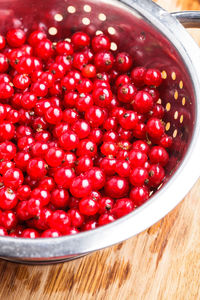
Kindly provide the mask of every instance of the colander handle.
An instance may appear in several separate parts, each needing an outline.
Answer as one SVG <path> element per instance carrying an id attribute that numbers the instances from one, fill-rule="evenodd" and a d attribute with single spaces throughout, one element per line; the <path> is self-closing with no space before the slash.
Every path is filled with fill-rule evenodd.
<path id="1" fill-rule="evenodd" d="M 200 26 L 200 11 L 183 11 L 179 12 L 175 12 L 170 14 L 178 19 L 178 20 L 184 27 L 189 28 L 199 28 Z"/>

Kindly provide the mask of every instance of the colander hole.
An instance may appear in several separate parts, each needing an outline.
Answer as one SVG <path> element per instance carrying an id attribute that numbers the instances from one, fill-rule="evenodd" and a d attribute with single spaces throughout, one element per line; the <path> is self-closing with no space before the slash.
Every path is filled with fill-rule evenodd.
<path id="1" fill-rule="evenodd" d="M 157 102 L 158 104 L 162 104 L 162 99 L 160 97 Z"/>
<path id="2" fill-rule="evenodd" d="M 84 8 L 84 11 L 89 13 L 89 11 L 90 13 L 92 9 L 90 5 L 84 5 L 83 10 Z"/>
<path id="3" fill-rule="evenodd" d="M 171 107 L 171 104 L 168 102 L 166 105 L 166 110 L 169 111 L 170 111 Z"/>
<path id="4" fill-rule="evenodd" d="M 98 15 L 99 20 L 102 21 L 106 21 L 107 18 L 105 14 L 101 13 Z"/>
<path id="5" fill-rule="evenodd" d="M 174 72 L 172 72 L 171 75 L 172 80 L 176 80 L 176 73 Z"/>
<path id="6" fill-rule="evenodd" d="M 179 88 L 182 89 L 183 89 L 183 83 L 182 79 L 179 83 Z"/>
<path id="7" fill-rule="evenodd" d="M 182 105 L 184 106 L 186 102 L 186 98 L 184 96 L 182 99 Z"/>
<path id="8" fill-rule="evenodd" d="M 68 13 L 71 13 L 72 14 L 76 12 L 76 8 L 73 6 L 68 6 L 67 9 Z"/>
<path id="9" fill-rule="evenodd" d="M 178 117 L 178 112 L 177 110 L 174 114 L 174 119 L 176 120 Z"/>
<path id="10" fill-rule="evenodd" d="M 90 23 L 90 19 L 86 17 L 85 16 L 82 20 L 82 23 L 85 25 L 89 25 Z"/>
<path id="11" fill-rule="evenodd" d="M 60 22 L 63 20 L 63 16 L 60 14 L 55 14 L 54 19 L 55 21 Z"/>
<path id="12" fill-rule="evenodd" d="M 108 32 L 110 35 L 114 35 L 116 32 L 115 28 L 111 27 L 108 27 Z"/>
<path id="13" fill-rule="evenodd" d="M 163 183 L 161 183 L 157 188 L 158 191 L 163 185 Z"/>
<path id="14" fill-rule="evenodd" d="M 184 118 L 182 114 L 180 117 L 180 123 L 183 123 L 183 118 Z"/>
<path id="15" fill-rule="evenodd" d="M 153 191 L 150 191 L 149 195 L 150 197 L 153 193 Z"/>
<path id="16" fill-rule="evenodd" d="M 116 43 L 112 42 L 111 43 L 111 49 L 112 51 L 116 51 L 117 49 L 118 48 Z"/>
<path id="17" fill-rule="evenodd" d="M 171 125 L 170 122 L 167 122 L 165 128 L 167 132 L 169 130 Z"/>
<path id="18" fill-rule="evenodd" d="M 165 70 L 163 70 L 161 74 L 162 74 L 162 79 L 166 79 L 167 78 L 167 74 Z"/>
<path id="19" fill-rule="evenodd" d="M 52 35 L 56 35 L 57 33 L 57 29 L 54 27 L 50 27 L 48 30 L 49 34 Z"/>
<path id="20" fill-rule="evenodd" d="M 66 40 L 64 41 L 71 42 L 71 39 L 69 38 L 67 38 L 63 40 Z"/>
<path id="21" fill-rule="evenodd" d="M 177 100 L 178 98 L 178 91 L 176 90 L 174 94 L 174 99 Z"/>
<path id="22" fill-rule="evenodd" d="M 96 36 L 97 35 L 103 34 L 103 32 L 99 30 L 97 30 L 96 32 Z"/>
<path id="23" fill-rule="evenodd" d="M 176 128 L 173 133 L 173 137 L 174 139 L 177 135 L 178 131 Z"/>

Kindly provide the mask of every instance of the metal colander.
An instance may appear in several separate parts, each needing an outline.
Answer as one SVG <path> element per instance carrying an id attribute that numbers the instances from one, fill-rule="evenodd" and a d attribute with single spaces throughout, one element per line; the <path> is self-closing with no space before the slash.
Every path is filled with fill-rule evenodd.
<path id="1" fill-rule="evenodd" d="M 144 0 L 101 1 L 86 0 L 0 0 L 0 28 L 3 33 L 13 27 L 19 27 L 28 32 L 40 28 L 48 32 L 49 38 L 55 42 L 62 38 L 69 39 L 72 33 L 78 30 L 82 30 L 93 36 L 103 32 L 109 36 L 112 42 L 111 47 L 113 51 L 128 51 L 133 57 L 136 65 L 140 65 L 148 67 L 155 67 L 161 70 L 164 81 L 160 94 L 159 102 L 165 107 L 166 111 L 164 120 L 167 133 L 173 137 L 173 146 L 170 153 L 170 159 L 167 169 L 167 174 L 165 183 L 161 190 L 157 191 L 149 201 L 132 213 L 113 223 L 89 232 L 85 232 L 74 236 L 69 236 L 53 239 L 41 239 L 33 240 L 18 238 L 0 237 L 0 256 L 10 260 L 32 262 L 44 262 L 60 261 L 74 258 L 92 251 L 117 243 L 138 233 L 155 223 L 177 205 L 192 186 L 198 176 L 200 142 L 199 131 L 199 99 L 200 91 L 198 77 L 200 66 L 200 53 L 198 47 L 176 19 L 156 5 L 152 1 Z M 188 26 L 187 19 L 184 14 L 184 21 Z M 197 21 L 196 16 L 193 22 Z"/>

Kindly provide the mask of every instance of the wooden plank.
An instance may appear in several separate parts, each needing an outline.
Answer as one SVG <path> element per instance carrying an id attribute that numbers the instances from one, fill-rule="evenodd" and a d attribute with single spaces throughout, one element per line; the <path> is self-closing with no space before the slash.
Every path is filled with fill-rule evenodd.
<path id="1" fill-rule="evenodd" d="M 19 265 L 2 261 L 0 263 L 0 299 L 7 300 L 12 300 L 27 299 L 34 300 L 43 299 L 62 300 L 67 299 L 74 300 L 88 300 L 92 299 L 99 300 L 119 300 L 123 299 L 128 300 L 183 300 L 200 299 L 200 286 L 199 282 L 200 260 L 200 179 L 185 199 L 169 214 L 165 218 L 149 229 L 125 242 L 74 261 L 62 264 L 47 266 L 33 266 Z M 171 11 L 190 9 L 199 9 L 200 5 L 199 1 L 183 0 L 159 0 L 156 2 Z M 200 35 L 198 30 L 192 33 L 200 43 Z"/>

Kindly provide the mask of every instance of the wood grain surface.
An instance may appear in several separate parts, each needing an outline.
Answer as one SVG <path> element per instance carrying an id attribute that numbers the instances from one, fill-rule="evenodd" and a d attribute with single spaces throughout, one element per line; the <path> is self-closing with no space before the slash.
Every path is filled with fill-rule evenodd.
<path id="1" fill-rule="evenodd" d="M 169 214 L 162 220 L 151 228 L 121 244 L 97 252 L 80 259 L 70 262 L 62 264 L 46 266 L 31 266 L 21 265 L 0 261 L 0 299 L 5 300 L 24 300 L 28 299 L 33 300 L 45 300 L 49 299 L 56 300 L 88 300 L 92 299 L 99 300 L 158 300 L 187 300 L 200 299 L 200 281 L 199 277 L 200 269 L 200 179 L 184 200 Z M 200 2 L 196 0 L 159 0 L 156 2 L 169 11 L 193 9 L 200 9 Z M 200 44 L 200 31 L 193 31 L 193 35 Z"/>

